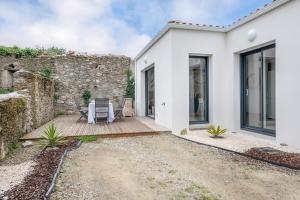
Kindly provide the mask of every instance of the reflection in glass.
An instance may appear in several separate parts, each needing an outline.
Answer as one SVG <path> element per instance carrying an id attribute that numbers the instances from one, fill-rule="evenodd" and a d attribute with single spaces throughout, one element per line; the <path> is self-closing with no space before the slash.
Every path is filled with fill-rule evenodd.
<path id="1" fill-rule="evenodd" d="M 152 69 L 147 70 L 145 74 L 146 76 L 146 115 L 153 118 L 155 117 L 155 83 L 154 68 L 150 68 Z"/>
<path id="2" fill-rule="evenodd" d="M 258 129 L 275 131 L 276 123 L 275 93 L 275 48 L 271 48 L 263 50 L 257 51 L 254 53 L 248 54 L 244 56 L 244 109 L 244 125 L 247 127 L 259 128 Z"/>
<path id="3" fill-rule="evenodd" d="M 207 73 L 208 75 L 207 68 L 207 58 L 205 57 L 190 57 L 189 60 L 189 111 L 189 115 L 190 123 L 205 122 L 209 121 L 208 120 L 207 101 L 207 85 Z"/>

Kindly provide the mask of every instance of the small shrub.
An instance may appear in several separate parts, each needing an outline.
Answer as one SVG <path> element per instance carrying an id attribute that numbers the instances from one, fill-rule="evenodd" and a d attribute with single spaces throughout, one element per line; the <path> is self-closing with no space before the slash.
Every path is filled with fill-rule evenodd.
<path id="1" fill-rule="evenodd" d="M 82 95 L 83 101 L 84 99 L 84 103 L 87 107 L 88 106 L 90 98 L 91 98 L 91 92 L 89 90 L 85 90 L 83 94 Z"/>
<path id="2" fill-rule="evenodd" d="M 50 124 L 46 130 L 45 130 L 43 135 L 41 136 L 44 137 L 40 140 L 40 144 L 43 149 L 44 150 L 49 147 L 56 147 L 65 144 L 66 141 L 63 136 L 59 133 L 57 129 L 54 125 L 55 124 Z"/>
<path id="3" fill-rule="evenodd" d="M 130 98 L 135 99 L 135 81 L 134 79 L 132 70 L 128 67 L 129 68 L 125 71 L 127 78 L 127 84 L 125 94 L 126 97 Z"/>
<path id="4" fill-rule="evenodd" d="M 66 49 L 62 48 L 60 48 L 52 46 L 53 47 L 51 47 L 47 49 L 43 49 L 43 54 L 49 55 L 52 56 L 58 55 L 62 55 L 66 53 Z"/>
<path id="5" fill-rule="evenodd" d="M 15 150 L 21 147 L 21 145 L 17 142 L 12 142 L 11 144 L 10 142 L 7 148 L 8 148 L 8 154 L 9 154 Z"/>
<path id="6" fill-rule="evenodd" d="M 0 46 L 0 55 L 5 56 L 15 56 L 16 58 L 27 57 L 37 57 L 39 55 L 39 51 L 37 49 L 29 48 L 20 48 L 16 46 L 10 47 L 8 47 Z"/>
<path id="7" fill-rule="evenodd" d="M 56 116 L 60 116 L 66 114 L 62 111 L 58 111 L 60 112 L 56 113 Z"/>
<path id="8" fill-rule="evenodd" d="M 213 126 L 210 126 L 207 131 L 208 133 L 212 135 L 212 137 L 219 137 L 227 131 L 226 129 L 222 129 L 219 125 L 217 127 Z"/>
<path id="9" fill-rule="evenodd" d="M 47 78 L 50 79 L 53 73 L 51 69 L 47 67 L 45 68 L 43 68 L 40 72 L 40 73 L 42 76 Z"/>
<path id="10" fill-rule="evenodd" d="M 13 88 L 0 88 L 0 94 L 7 94 L 15 91 Z"/>
<path id="11" fill-rule="evenodd" d="M 59 95 L 55 94 L 54 94 L 53 98 L 54 96 L 54 100 L 55 102 L 59 99 Z"/>
<path id="12" fill-rule="evenodd" d="M 86 143 L 93 142 L 97 140 L 97 136 L 93 135 L 87 135 L 85 136 L 80 136 L 78 137 L 79 141 L 83 142 L 81 143 Z"/>
<path id="13" fill-rule="evenodd" d="M 183 129 L 180 131 L 180 135 L 187 135 L 187 129 Z"/>

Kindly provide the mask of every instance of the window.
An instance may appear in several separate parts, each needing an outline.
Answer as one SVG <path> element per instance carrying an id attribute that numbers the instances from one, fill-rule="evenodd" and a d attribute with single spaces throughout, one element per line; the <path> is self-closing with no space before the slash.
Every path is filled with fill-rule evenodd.
<path id="1" fill-rule="evenodd" d="M 154 67 L 152 67 L 152 68 L 146 71 L 145 74 L 145 87 L 146 95 L 145 93 L 146 99 L 146 116 L 148 116 L 152 118 L 155 118 L 155 80 L 154 71 Z"/>
<path id="2" fill-rule="evenodd" d="M 205 123 L 209 122 L 208 115 L 208 57 L 190 56 L 189 59 L 189 118 L 190 124 Z"/>
<path id="3" fill-rule="evenodd" d="M 242 77 L 241 97 L 242 112 L 241 114 L 242 128 L 273 135 L 275 134 L 276 127 L 276 123 L 275 90 L 275 71 L 276 73 L 275 45 L 265 47 L 248 53 L 242 54 L 242 67 L 241 71 Z"/>

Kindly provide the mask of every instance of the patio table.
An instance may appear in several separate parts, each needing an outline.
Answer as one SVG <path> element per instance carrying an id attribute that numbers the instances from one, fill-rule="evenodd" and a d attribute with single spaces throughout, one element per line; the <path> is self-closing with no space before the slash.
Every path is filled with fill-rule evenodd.
<path id="1" fill-rule="evenodd" d="M 88 108 L 88 123 L 91 124 L 95 124 L 95 102 L 94 100 L 90 102 Z M 115 117 L 114 116 L 113 105 L 110 101 L 109 104 L 109 113 L 108 122 L 110 123 L 114 121 Z M 106 117 L 105 115 L 104 117 Z"/>

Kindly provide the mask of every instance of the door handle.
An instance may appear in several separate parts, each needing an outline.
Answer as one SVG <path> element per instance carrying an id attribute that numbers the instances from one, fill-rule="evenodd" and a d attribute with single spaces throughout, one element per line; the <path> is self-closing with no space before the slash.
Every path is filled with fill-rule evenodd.
<path id="1" fill-rule="evenodd" d="M 246 89 L 245 95 L 248 96 L 249 94 L 249 89 Z"/>

